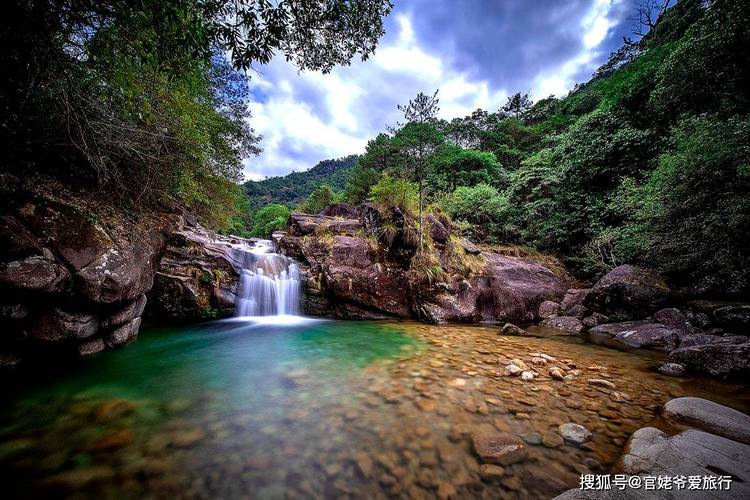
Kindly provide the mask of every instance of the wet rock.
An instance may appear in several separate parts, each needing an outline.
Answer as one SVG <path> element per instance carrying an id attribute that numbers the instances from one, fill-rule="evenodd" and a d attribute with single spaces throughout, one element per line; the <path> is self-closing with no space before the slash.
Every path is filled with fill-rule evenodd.
<path id="1" fill-rule="evenodd" d="M 551 316 L 555 316 L 559 314 L 560 310 L 560 304 L 556 302 L 548 300 L 545 300 L 540 304 L 538 312 L 538 316 L 543 319 L 547 318 Z"/>
<path id="2" fill-rule="evenodd" d="M 722 336 L 702 333 L 692 334 L 682 337 L 680 341 L 680 347 L 687 347 L 714 344 L 742 344 L 748 342 L 748 337 L 741 335 L 726 335 Z"/>
<path id="3" fill-rule="evenodd" d="M 524 370 L 517 366 L 513 364 L 512 364 L 505 366 L 505 374 L 508 376 L 520 376 L 524 371 Z"/>
<path id="4" fill-rule="evenodd" d="M 588 310 L 585 306 L 581 305 L 575 305 L 568 309 L 565 313 L 568 316 L 574 317 L 581 320 L 588 314 Z"/>
<path id="5" fill-rule="evenodd" d="M 541 325 L 571 333 L 577 335 L 583 330 L 583 325 L 578 318 L 570 316 L 553 316 L 547 318 L 541 322 Z"/>
<path id="6" fill-rule="evenodd" d="M 623 474 L 641 474 L 675 476 L 687 476 L 730 475 L 735 479 L 732 483 L 732 496 L 736 498 L 750 498 L 750 488 L 746 484 L 750 479 L 750 446 L 701 431 L 690 429 L 670 438 L 663 432 L 649 426 L 635 432 L 629 442 L 621 462 Z M 712 493 L 706 490 L 703 495 Z"/>
<path id="7" fill-rule="evenodd" d="M 534 432 L 522 434 L 520 436 L 523 441 L 530 445 L 538 445 L 542 444 L 542 437 L 540 433 Z"/>
<path id="8" fill-rule="evenodd" d="M 523 371 L 521 374 L 521 379 L 525 381 L 530 381 L 534 379 L 534 373 L 530 371 Z"/>
<path id="9" fill-rule="evenodd" d="M 630 265 L 621 265 L 608 273 L 596 283 L 585 299 L 585 305 L 590 309 L 608 315 L 614 315 L 622 319 L 636 319 L 645 317 L 657 310 L 667 301 L 670 295 L 670 291 L 663 277 L 654 271 Z"/>
<path id="10" fill-rule="evenodd" d="M 616 385 L 610 381 L 603 379 L 588 379 L 588 384 L 591 385 L 609 388 L 613 390 L 616 386 Z"/>
<path id="11" fill-rule="evenodd" d="M 99 322 L 97 317 L 93 314 L 82 312 L 66 311 L 59 308 L 53 308 L 42 315 L 34 328 L 32 329 L 31 334 L 34 338 L 49 342 L 56 342 L 71 339 L 85 339 L 94 335 L 99 330 Z"/>
<path id="12" fill-rule="evenodd" d="M 501 329 L 499 333 L 502 335 L 515 336 L 523 336 L 528 335 L 526 331 L 519 327 L 510 323 L 505 323 Z"/>
<path id="13" fill-rule="evenodd" d="M 671 352 L 666 361 L 683 365 L 689 370 L 704 373 L 721 378 L 741 378 L 750 372 L 750 342 L 744 343 L 718 343 L 681 347 Z"/>
<path id="14" fill-rule="evenodd" d="M 668 401 L 664 406 L 664 413 L 666 417 L 732 440 L 750 445 L 750 416 L 733 409 L 705 399 L 694 397 L 682 397 Z"/>
<path id="15" fill-rule="evenodd" d="M 600 313 L 595 312 L 588 316 L 583 318 L 582 323 L 585 328 L 591 328 L 600 324 L 608 322 L 608 317 Z"/>
<path id="16" fill-rule="evenodd" d="M 658 367 L 658 371 L 663 374 L 670 376 L 679 377 L 684 376 L 686 370 L 685 366 L 677 363 L 664 363 Z"/>
<path id="17" fill-rule="evenodd" d="M 86 446 L 86 450 L 91 451 L 104 451 L 111 450 L 123 447 L 131 443 L 133 438 L 133 434 L 131 429 L 124 429 L 119 431 L 106 435 L 91 442 Z"/>
<path id="18" fill-rule="evenodd" d="M 606 324 L 597 326 L 588 330 L 586 336 L 588 340 L 594 343 L 627 350 L 637 348 L 667 351 L 674 349 L 679 343 L 679 337 L 678 332 L 659 323 L 655 323 L 649 320 L 640 320 Z"/>
<path id="19" fill-rule="evenodd" d="M 85 487 L 93 483 L 110 480 L 114 477 L 115 473 L 111 467 L 103 465 L 99 465 L 81 468 L 77 468 L 54 475 L 42 481 L 46 486 L 55 487 L 61 487 L 71 491 L 80 491 Z"/>
<path id="20" fill-rule="evenodd" d="M 565 374 L 561 368 L 557 367 L 551 367 L 548 371 L 549 376 L 554 379 L 559 380 L 563 380 Z"/>
<path id="21" fill-rule="evenodd" d="M 457 495 L 457 491 L 455 487 L 450 483 L 443 481 L 438 484 L 437 495 L 438 499 L 446 499 L 453 498 Z"/>
<path id="22" fill-rule="evenodd" d="M 498 480 L 502 478 L 505 474 L 505 469 L 499 465 L 491 464 L 482 464 L 479 469 L 479 473 L 482 479 L 489 481 Z"/>
<path id="23" fill-rule="evenodd" d="M 120 418 L 131 413 L 135 410 L 136 406 L 133 402 L 125 399 L 114 399 L 103 403 L 94 410 L 94 415 L 97 421 L 104 422 L 110 422 Z"/>
<path id="24" fill-rule="evenodd" d="M 545 433 L 543 438 L 542 443 L 545 447 L 552 448 L 558 448 L 564 445 L 564 440 L 561 435 L 556 432 L 552 431 L 547 431 L 549 432 Z"/>
<path id="25" fill-rule="evenodd" d="M 93 340 L 82 343 L 77 348 L 79 355 L 84 357 L 92 355 L 98 353 L 102 351 L 107 347 L 103 339 L 99 338 Z"/>
<path id="26" fill-rule="evenodd" d="M 558 430 L 565 442 L 578 446 L 580 446 L 591 438 L 591 432 L 581 425 L 573 423 L 567 423 L 559 426 Z"/>
<path id="27" fill-rule="evenodd" d="M 502 466 L 506 466 L 511 465 L 524 459 L 527 454 L 526 446 L 522 440 L 512 434 L 504 433 L 496 434 L 476 434 L 472 435 L 472 439 L 474 450 L 483 462 L 498 464 Z"/>
<path id="28" fill-rule="evenodd" d="M 125 345 L 135 340 L 138 334 L 141 322 L 141 318 L 137 317 L 129 323 L 114 330 L 107 337 L 107 344 L 112 347 Z"/>
<path id="29" fill-rule="evenodd" d="M 174 432 L 171 436 L 171 444 L 180 448 L 185 448 L 193 446 L 204 439 L 206 435 L 204 430 L 198 427 L 183 429 Z"/>
<path id="30" fill-rule="evenodd" d="M 510 361 L 510 364 L 514 365 L 520 368 L 525 371 L 526 370 L 528 370 L 528 366 L 525 362 L 520 359 L 516 358 L 515 358 Z"/>

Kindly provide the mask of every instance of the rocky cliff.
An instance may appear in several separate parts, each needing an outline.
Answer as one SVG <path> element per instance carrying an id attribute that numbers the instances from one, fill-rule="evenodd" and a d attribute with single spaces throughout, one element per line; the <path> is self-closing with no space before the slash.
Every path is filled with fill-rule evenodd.
<path id="1" fill-rule="evenodd" d="M 183 226 L 184 221 L 181 215 L 153 212 L 130 215 L 104 207 L 92 197 L 51 180 L 22 182 L 10 176 L 3 176 L 0 211 L 0 321 L 4 329 L 0 344 L 0 355 L 3 365 L 15 365 L 25 354 L 49 351 L 65 351 L 85 355 L 129 343 L 137 335 L 149 291 L 169 234 Z"/>
<path id="2" fill-rule="evenodd" d="M 496 321 L 532 321 L 537 318 L 539 306 L 544 300 L 561 300 L 566 290 L 565 280 L 540 263 L 529 259 L 508 256 L 482 250 L 453 234 L 447 221 L 431 214 L 426 218 L 428 225 L 424 256 L 416 251 L 418 245 L 413 224 L 398 209 L 382 210 L 369 203 L 355 207 L 340 205 L 326 211 L 339 216 L 295 213 L 291 215 L 289 232 L 274 233 L 274 239 L 283 253 L 300 261 L 302 265 L 306 293 L 305 308 L 308 314 L 345 318 L 411 317 L 432 323 Z"/>

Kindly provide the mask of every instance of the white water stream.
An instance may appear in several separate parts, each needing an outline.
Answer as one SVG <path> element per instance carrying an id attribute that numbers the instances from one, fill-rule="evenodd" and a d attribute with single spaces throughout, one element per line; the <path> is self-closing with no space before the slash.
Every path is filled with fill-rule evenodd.
<path id="1" fill-rule="evenodd" d="M 258 240 L 251 246 L 237 249 L 242 255 L 243 262 L 237 294 L 235 310 L 235 316 L 247 317 L 252 316 L 295 316 L 300 314 L 300 296 L 301 292 L 299 268 L 295 261 L 283 255 L 274 252 L 275 248 L 273 242 L 266 240 Z"/>

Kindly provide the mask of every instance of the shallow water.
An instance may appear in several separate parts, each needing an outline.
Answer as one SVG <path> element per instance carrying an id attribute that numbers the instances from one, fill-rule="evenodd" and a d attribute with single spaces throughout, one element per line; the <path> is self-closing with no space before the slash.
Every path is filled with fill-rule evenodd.
<path id="1" fill-rule="evenodd" d="M 289 317 L 219 321 L 182 329 L 144 329 L 136 344 L 83 361 L 55 376 L 48 366 L 3 381 L 4 398 L 0 414 L 0 470 L 5 472 L 4 491 L 14 496 L 31 493 L 59 496 L 94 497 L 258 498 L 407 497 L 547 498 L 577 484 L 580 473 L 610 471 L 631 432 L 657 421 L 659 407 L 673 396 L 704 396 L 747 412 L 750 402 L 745 388 L 694 378 L 674 379 L 654 372 L 658 356 L 625 353 L 589 344 L 536 327 L 530 329 L 543 338 L 500 337 L 493 326 L 431 326 L 408 322 L 342 322 Z M 510 432 L 534 443 L 568 421 L 586 426 L 594 437 L 582 447 L 530 444 L 527 459 L 505 468 L 503 477 L 483 478 L 471 444 L 471 433 Z M 534 366 L 541 375 L 530 382 L 502 375 L 507 359 L 519 358 L 528 363 L 540 351 L 581 370 L 573 380 L 559 381 L 547 377 L 546 366 Z M 588 385 L 589 378 L 604 378 L 616 384 L 615 390 Z"/>

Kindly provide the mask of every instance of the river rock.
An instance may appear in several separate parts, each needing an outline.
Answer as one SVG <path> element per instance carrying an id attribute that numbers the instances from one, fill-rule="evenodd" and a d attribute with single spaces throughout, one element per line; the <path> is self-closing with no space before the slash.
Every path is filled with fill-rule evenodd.
<path id="1" fill-rule="evenodd" d="M 499 465 L 491 464 L 482 464 L 479 469 L 479 473 L 482 478 L 489 481 L 501 479 L 505 474 L 505 469 Z"/>
<path id="2" fill-rule="evenodd" d="M 603 379 L 588 379 L 588 384 L 591 385 L 612 389 L 616 388 L 616 385 L 610 381 Z"/>
<path id="3" fill-rule="evenodd" d="M 679 336 L 677 332 L 662 325 L 649 320 L 640 320 L 606 324 L 597 326 L 588 330 L 586 337 L 591 342 L 621 349 L 631 349 L 638 348 L 667 351 L 674 349 L 679 343 Z"/>
<path id="4" fill-rule="evenodd" d="M 559 314 L 560 310 L 560 303 L 548 300 L 546 300 L 541 303 L 539 307 L 538 316 L 543 319 L 547 318 L 551 316 L 555 316 Z"/>
<path id="5" fill-rule="evenodd" d="M 551 316 L 542 321 L 541 325 L 556 329 L 576 335 L 580 333 L 584 328 L 582 323 L 578 318 L 570 316 Z"/>
<path id="6" fill-rule="evenodd" d="M 750 373 L 750 342 L 740 343 L 727 342 L 723 343 L 704 344 L 678 348 L 669 353 L 667 362 L 680 364 L 692 371 L 706 373 L 715 377 L 726 378 L 736 378 L 740 379 Z"/>
<path id="7" fill-rule="evenodd" d="M 521 374 L 521 379 L 525 381 L 530 381 L 534 379 L 534 373 L 530 371 L 523 371 Z"/>
<path id="8" fill-rule="evenodd" d="M 579 446 L 591 438 L 591 432 L 581 425 L 573 423 L 566 423 L 558 426 L 559 433 L 566 442 Z"/>
<path id="9" fill-rule="evenodd" d="M 668 401 L 664 406 L 664 413 L 666 417 L 732 440 L 750 445 L 750 416 L 733 409 L 705 399 L 694 397 L 682 397 Z"/>
<path id="10" fill-rule="evenodd" d="M 511 323 L 507 323 L 501 328 L 500 333 L 501 335 L 516 336 L 523 336 L 527 335 L 527 332 L 521 328 Z"/>
<path id="11" fill-rule="evenodd" d="M 599 280 L 585 298 L 585 305 L 590 309 L 608 315 L 614 315 L 622 319 L 635 319 L 642 318 L 654 312 L 670 298 L 670 290 L 662 276 L 652 270 L 630 265 L 621 265 L 612 270 Z"/>
<path id="12" fill-rule="evenodd" d="M 545 433 L 543 438 L 542 443 L 545 447 L 552 448 L 558 448 L 564 445 L 564 440 L 562 436 L 556 432 L 552 431 L 547 431 L 549 432 Z"/>
<path id="13" fill-rule="evenodd" d="M 663 374 L 670 376 L 679 377 L 684 376 L 686 370 L 685 366 L 677 363 L 664 363 L 658 367 L 658 371 Z"/>
<path id="14" fill-rule="evenodd" d="M 750 496 L 750 488 L 746 484 L 750 479 L 750 446 L 698 430 L 690 429 L 671 437 L 659 430 L 651 427 L 646 427 L 635 432 L 628 443 L 625 455 L 621 458 L 622 473 L 635 475 L 640 474 L 678 476 L 702 476 L 719 474 L 735 476 L 732 486 L 732 498 L 741 498 Z M 717 498 L 725 498 L 722 493 L 717 491 Z M 712 492 L 702 492 L 704 496 Z"/>
<path id="15" fill-rule="evenodd" d="M 509 466 L 524 459 L 527 454 L 526 446 L 523 441 L 514 435 L 506 433 L 499 433 L 497 434 L 476 434 L 472 435 L 472 441 L 475 452 L 483 462 L 494 463 L 503 466 Z"/>

